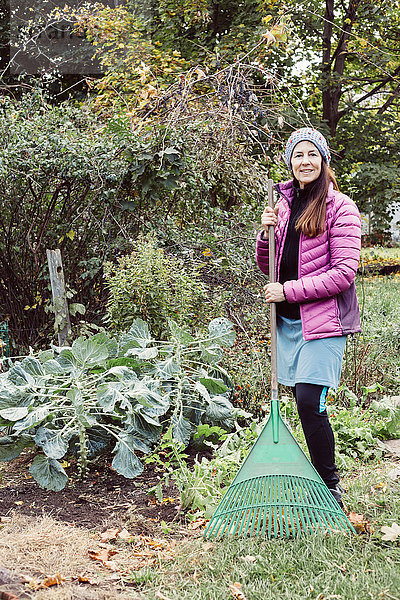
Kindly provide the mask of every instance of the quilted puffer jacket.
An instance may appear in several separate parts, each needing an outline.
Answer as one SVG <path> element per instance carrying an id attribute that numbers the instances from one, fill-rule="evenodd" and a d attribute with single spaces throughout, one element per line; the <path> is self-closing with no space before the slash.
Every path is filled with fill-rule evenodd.
<path id="1" fill-rule="evenodd" d="M 346 335 L 361 331 L 360 314 L 354 281 L 359 262 L 361 242 L 361 220 L 359 212 L 355 204 L 349 197 L 334 189 L 331 183 L 326 200 L 326 218 L 324 232 L 313 239 L 300 233 L 298 279 L 284 282 L 284 290 L 288 303 L 299 303 L 304 340 Z M 274 186 L 279 193 L 278 206 L 279 206 L 278 223 L 275 229 L 276 255 L 275 271 L 277 282 L 279 277 L 280 264 L 288 225 L 293 195 L 293 180 Z M 257 236 L 256 249 L 256 260 L 261 271 L 268 275 L 268 240 L 261 231 Z"/>

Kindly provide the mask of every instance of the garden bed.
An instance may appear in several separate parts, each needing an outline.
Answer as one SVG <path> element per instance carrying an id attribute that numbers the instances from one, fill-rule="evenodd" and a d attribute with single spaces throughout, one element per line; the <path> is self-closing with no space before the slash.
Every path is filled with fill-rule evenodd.
<path id="1" fill-rule="evenodd" d="M 27 464 L 32 458 L 31 452 L 26 452 L 13 461 L 2 466 L 2 478 L 0 486 L 0 516 L 6 516 L 15 510 L 25 515 L 36 516 L 49 515 L 58 520 L 92 529 L 100 526 L 105 522 L 119 521 L 129 518 L 135 525 L 135 533 L 145 533 L 148 528 L 147 522 L 150 518 L 154 523 L 174 521 L 179 515 L 179 494 L 173 485 L 164 488 L 164 499 L 160 502 L 148 491 L 160 481 L 153 465 L 147 465 L 142 474 L 134 479 L 127 479 L 108 466 L 111 461 L 104 458 L 90 469 L 86 478 L 82 481 L 71 475 L 67 486 L 60 493 L 41 489 L 29 474 Z M 133 509 L 138 518 L 132 518 Z"/>

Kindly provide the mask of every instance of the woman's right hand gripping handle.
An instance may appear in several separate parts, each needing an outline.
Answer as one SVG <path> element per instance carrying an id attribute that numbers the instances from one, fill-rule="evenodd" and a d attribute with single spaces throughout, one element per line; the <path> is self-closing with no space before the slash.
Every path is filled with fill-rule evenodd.
<path id="1" fill-rule="evenodd" d="M 271 224 L 274 228 L 277 224 L 278 220 L 278 214 L 279 208 L 277 207 L 274 209 L 268 206 L 267 206 L 262 214 L 261 219 L 261 223 L 264 229 L 264 239 L 268 239 L 268 231 Z"/>

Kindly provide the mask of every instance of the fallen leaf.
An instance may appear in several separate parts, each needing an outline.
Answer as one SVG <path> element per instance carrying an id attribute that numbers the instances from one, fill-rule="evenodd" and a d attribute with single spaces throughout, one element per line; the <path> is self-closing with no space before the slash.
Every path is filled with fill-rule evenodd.
<path id="1" fill-rule="evenodd" d="M 122 529 L 118 534 L 118 538 L 123 540 L 126 541 L 132 539 L 132 534 L 126 529 Z"/>
<path id="2" fill-rule="evenodd" d="M 102 563 L 103 565 L 108 566 L 109 560 L 113 555 L 117 554 L 117 551 L 110 548 L 106 548 L 108 549 L 96 550 L 89 550 L 88 552 L 89 556 L 91 559 Z"/>
<path id="3" fill-rule="evenodd" d="M 243 593 L 241 584 L 237 582 L 234 583 L 229 585 L 229 590 L 230 588 L 231 593 L 236 600 L 247 600 L 246 596 Z"/>
<path id="4" fill-rule="evenodd" d="M 112 529 L 108 529 L 99 535 L 102 542 L 106 542 L 117 538 L 117 536 L 120 530 L 118 528 L 114 528 Z"/>
<path id="5" fill-rule="evenodd" d="M 383 526 L 380 531 L 385 534 L 380 538 L 384 541 L 396 541 L 400 536 L 400 526 L 395 523 L 392 523 L 392 526 Z"/>
<path id="6" fill-rule="evenodd" d="M 57 573 L 55 576 L 51 576 L 46 578 L 43 582 L 43 586 L 47 588 L 52 586 L 61 585 L 64 580 L 65 582 L 65 578 L 64 578 L 59 574 L 61 573 Z"/>
<path id="7" fill-rule="evenodd" d="M 205 519 L 201 518 L 194 521 L 189 525 L 189 528 L 195 530 L 206 525 L 208 521 Z"/>
<path id="8" fill-rule="evenodd" d="M 272 44 L 277 41 L 276 40 L 275 36 L 270 32 L 265 32 L 267 33 L 262 34 L 262 36 L 265 40 L 267 44 L 268 45 Z"/>
<path id="9" fill-rule="evenodd" d="M 388 477 L 393 480 L 395 480 L 398 478 L 400 478 L 400 468 L 398 467 L 397 467 L 393 469 L 388 473 Z"/>
<path id="10" fill-rule="evenodd" d="M 84 575 L 80 575 L 75 578 L 72 578 L 80 583 L 82 583 L 92 585 L 96 585 L 96 582 L 91 580 L 87 577 Z"/>
<path id="11" fill-rule="evenodd" d="M 0 592 L 1 596 L 0 595 L 0 600 L 19 600 L 17 596 L 12 593 L 4 591 L 2 592 Z"/>
<path id="12" fill-rule="evenodd" d="M 210 551 L 214 549 L 214 544 L 211 542 L 204 542 L 202 546 L 203 551 L 207 551 L 206 552 Z"/>
<path id="13" fill-rule="evenodd" d="M 156 598 L 158 598 L 160 600 L 171 600 L 163 594 L 161 592 L 157 591 L 155 594 Z"/>
<path id="14" fill-rule="evenodd" d="M 358 533 L 361 533 L 370 531 L 370 526 L 369 521 L 365 518 L 363 514 L 359 514 L 352 512 L 350 512 L 348 516 L 350 522 Z"/>
<path id="15" fill-rule="evenodd" d="M 243 557 L 242 556 L 242 561 L 243 560 L 250 563 L 256 561 L 256 557 L 255 556 L 247 555 Z"/>

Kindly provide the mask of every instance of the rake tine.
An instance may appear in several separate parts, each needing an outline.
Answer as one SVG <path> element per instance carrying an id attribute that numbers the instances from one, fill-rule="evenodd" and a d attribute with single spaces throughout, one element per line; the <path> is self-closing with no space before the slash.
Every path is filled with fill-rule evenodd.
<path id="1" fill-rule="evenodd" d="M 245 492 L 242 497 L 242 502 L 240 506 L 241 511 L 241 516 L 238 516 L 238 519 L 232 527 L 230 531 L 231 535 L 235 535 L 238 529 L 246 517 L 246 504 L 250 498 L 251 490 L 253 484 L 253 480 L 249 480 L 251 481 L 246 482 Z"/>
<path id="2" fill-rule="evenodd" d="M 241 522 L 239 531 L 237 535 L 241 535 L 244 530 L 248 531 L 248 526 L 251 521 L 251 517 L 253 513 L 253 511 L 250 513 L 252 507 L 248 506 L 252 499 L 253 498 L 257 480 L 253 479 L 249 489 L 249 493 L 245 509 L 246 509 L 243 514 L 243 518 Z"/>
<path id="3" fill-rule="evenodd" d="M 250 525 L 250 529 L 247 533 L 251 536 L 253 533 L 259 517 L 260 509 L 260 494 L 262 491 L 262 478 L 258 478 L 256 482 L 256 486 L 254 494 L 255 496 L 255 501 L 254 503 L 255 509 L 253 513 L 253 517 Z"/>

